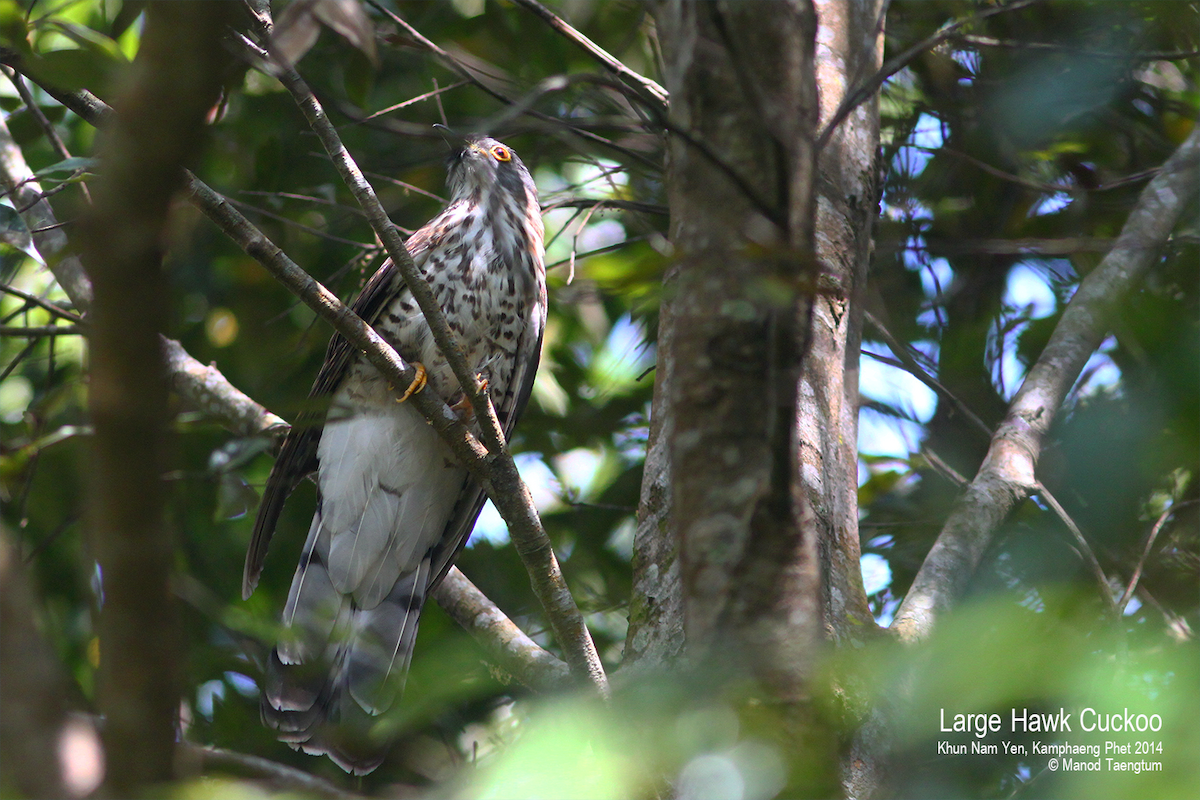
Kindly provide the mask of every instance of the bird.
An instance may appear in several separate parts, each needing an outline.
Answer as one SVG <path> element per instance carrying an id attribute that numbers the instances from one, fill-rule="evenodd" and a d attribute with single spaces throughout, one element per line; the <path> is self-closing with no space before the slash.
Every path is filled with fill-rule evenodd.
<path id="1" fill-rule="evenodd" d="M 257 585 L 284 502 L 300 482 L 316 473 L 317 505 L 282 614 L 281 633 L 265 664 L 260 709 L 263 722 L 294 749 L 329 757 L 349 774 L 368 775 L 385 759 L 389 744 L 371 733 L 372 725 L 398 697 L 411 660 L 421 609 L 465 545 L 486 495 L 407 397 L 414 391 L 433 391 L 478 432 L 475 416 L 398 268 L 389 259 L 370 279 L 351 307 L 417 369 L 417 379 L 402 395 L 339 334 L 333 336 L 310 394 L 318 406 L 303 413 L 288 433 L 265 487 L 243 569 L 243 599 L 248 599 Z M 486 135 L 465 136 L 447 160 L 448 206 L 404 243 L 464 349 L 469 365 L 489 394 L 506 439 L 529 400 L 539 360 L 547 310 L 543 225 L 535 184 L 525 164 L 509 146 Z"/>

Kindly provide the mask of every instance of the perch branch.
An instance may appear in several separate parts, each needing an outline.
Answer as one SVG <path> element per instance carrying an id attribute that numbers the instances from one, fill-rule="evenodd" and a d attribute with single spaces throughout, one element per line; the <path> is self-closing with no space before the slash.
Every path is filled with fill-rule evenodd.
<path id="1" fill-rule="evenodd" d="M 185 187 L 192 202 L 241 247 L 360 350 L 397 385 L 405 385 L 415 375 L 383 340 L 324 287 L 308 276 L 222 197 L 188 172 Z M 186 353 L 178 342 L 164 339 L 173 385 L 190 387 L 185 395 L 210 413 L 216 413 L 241 436 L 265 429 L 280 437 L 290 426 L 231 386 L 216 368 L 202 365 Z M 410 398 L 468 466 L 485 469 L 486 451 L 468 432 L 451 410 L 430 393 L 422 392 Z M 46 91 L 92 125 L 103 126 L 111 117 L 111 110 L 88 92 L 64 92 L 43 86 Z M 552 672 L 543 660 L 525 669 L 512 660 L 505 666 L 518 676 Z M 449 588 L 442 596 L 464 607 L 482 606 L 474 594 L 460 599 Z M 559 572 L 561 588 L 548 581 L 559 607 L 565 602 L 560 593 L 567 590 Z M 565 651 L 584 648 L 578 636 L 573 640 L 560 640 Z M 511 493 L 507 508 L 524 500 L 532 502 L 523 486 L 520 496 Z M 86 307 L 90 299 L 90 288 L 85 283 L 88 293 L 71 298 L 78 306 Z M 488 631 L 503 631 L 501 624 L 473 628 L 478 637 Z M 504 650 L 507 645 L 483 641 L 486 650 Z M 548 549 L 539 553 L 541 558 L 553 559 L 553 551 Z M 553 619 L 557 610 L 549 606 L 546 613 Z M 514 464 L 511 475 L 502 476 L 510 481 L 516 473 Z M 513 526 L 513 539 L 517 542 L 517 526 Z M 0 134 L 7 133 L 0 119 Z M 0 152 L 8 152 L 0 139 Z M 231 402 L 230 393 L 238 395 Z"/>
<path id="2" fill-rule="evenodd" d="M 951 513 L 898 610 L 893 627 L 903 641 L 916 641 L 928 636 L 939 619 L 961 596 L 997 530 L 1015 504 L 1037 489 L 1036 466 L 1044 436 L 1087 361 L 1108 332 L 1113 314 L 1122 300 L 1158 261 L 1158 249 L 1167 241 L 1184 207 L 1196 196 L 1200 173 L 1200 126 L 1197 127 L 1142 192 L 1112 249 L 1080 284 L 1036 363 L 1030 368 L 1005 417 L 992 436 L 990 449 L 978 472 Z"/>

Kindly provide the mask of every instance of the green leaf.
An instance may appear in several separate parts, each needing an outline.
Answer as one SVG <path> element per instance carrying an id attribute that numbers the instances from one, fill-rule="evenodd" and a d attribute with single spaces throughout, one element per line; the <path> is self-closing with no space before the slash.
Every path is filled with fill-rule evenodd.
<path id="1" fill-rule="evenodd" d="M 31 233 L 25 222 L 15 209 L 7 205 L 0 205 L 0 243 L 13 247 L 33 259 L 39 264 L 44 266 L 45 262 L 33 242 Z"/>
<path id="2" fill-rule="evenodd" d="M 120 65 L 100 51 L 80 49 L 58 50 L 30 57 L 26 64 L 29 73 L 35 82 L 70 90 L 87 89 L 98 94 L 105 94 Z"/>
<path id="3" fill-rule="evenodd" d="M 38 179 L 63 174 L 69 175 L 80 170 L 94 172 L 96 167 L 99 163 L 98 159 L 78 157 L 70 157 L 38 170 L 33 176 Z"/>
<path id="4" fill-rule="evenodd" d="M 88 27 L 60 20 L 51 20 L 47 24 L 59 29 L 63 35 L 80 45 L 82 49 L 103 54 L 117 63 L 127 64 L 128 60 L 116 42 L 112 39 Z"/>

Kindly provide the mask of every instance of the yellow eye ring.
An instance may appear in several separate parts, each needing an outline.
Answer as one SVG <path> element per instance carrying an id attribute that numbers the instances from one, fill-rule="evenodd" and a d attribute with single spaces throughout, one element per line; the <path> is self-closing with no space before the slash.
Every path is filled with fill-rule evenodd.
<path id="1" fill-rule="evenodd" d="M 506 162 L 511 161 L 511 152 L 505 147 L 501 145 L 496 145 L 489 149 L 491 154 L 497 161 Z"/>

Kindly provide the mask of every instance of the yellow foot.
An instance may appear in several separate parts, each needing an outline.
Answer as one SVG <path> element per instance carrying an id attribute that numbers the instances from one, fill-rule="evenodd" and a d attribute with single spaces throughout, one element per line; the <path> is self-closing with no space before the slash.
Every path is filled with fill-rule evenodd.
<path id="1" fill-rule="evenodd" d="M 473 406 L 464 392 L 462 398 L 452 405 L 451 409 L 461 417 L 465 414 L 473 415 L 474 411 Z M 477 375 L 478 385 L 478 391 L 482 393 L 487 391 L 489 384 L 487 380 Z"/>
<path id="2" fill-rule="evenodd" d="M 402 403 L 409 399 L 412 395 L 419 392 L 426 386 L 427 380 L 427 371 L 423 364 L 419 362 L 413 362 L 412 366 L 416 369 L 416 374 L 410 385 L 400 398 L 396 399 L 396 403 Z"/>

